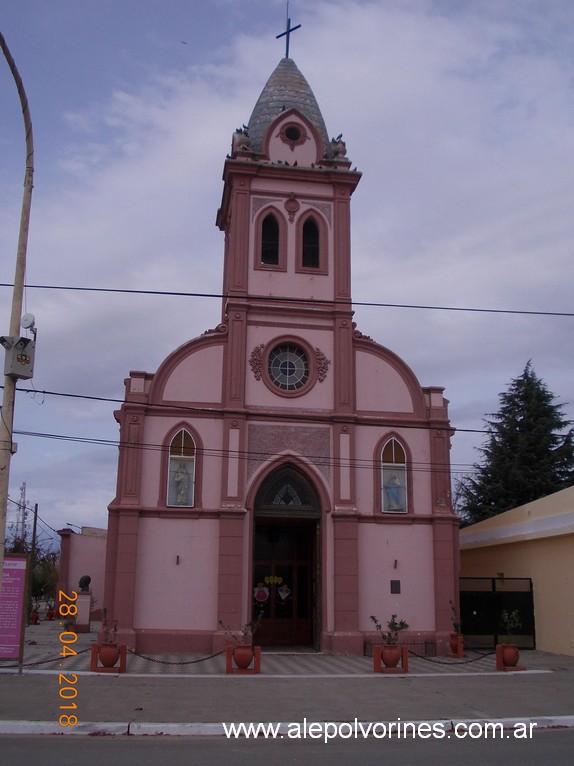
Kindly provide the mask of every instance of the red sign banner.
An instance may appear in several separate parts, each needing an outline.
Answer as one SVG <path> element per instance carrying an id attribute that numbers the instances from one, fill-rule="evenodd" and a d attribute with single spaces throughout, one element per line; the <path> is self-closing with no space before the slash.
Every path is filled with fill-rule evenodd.
<path id="1" fill-rule="evenodd" d="M 28 559 L 27 555 L 13 554 L 6 554 L 4 560 L 0 600 L 0 660 L 21 660 L 23 656 L 23 645 L 24 623 Z"/>

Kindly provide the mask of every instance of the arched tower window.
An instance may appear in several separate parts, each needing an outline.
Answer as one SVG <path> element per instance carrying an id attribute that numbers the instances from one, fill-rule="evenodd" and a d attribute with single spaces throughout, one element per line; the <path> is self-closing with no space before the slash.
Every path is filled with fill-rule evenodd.
<path id="1" fill-rule="evenodd" d="M 195 466 L 196 449 L 195 443 L 189 432 L 185 429 L 180 429 L 169 444 L 168 498 L 166 503 L 170 506 L 187 507 L 193 507 L 194 503 Z"/>
<path id="2" fill-rule="evenodd" d="M 381 456 L 381 472 L 382 494 L 381 505 L 383 512 L 394 513 L 407 513 L 407 465 L 405 449 L 395 438 L 391 438 L 384 445 Z"/>
<path id="3" fill-rule="evenodd" d="M 316 221 L 313 217 L 309 217 L 303 224 L 302 241 L 302 266 L 305 268 L 320 268 L 320 232 L 319 227 Z"/>
<path id="4" fill-rule="evenodd" d="M 280 235 L 279 224 L 274 214 L 270 213 L 265 216 L 262 222 L 261 235 L 261 263 L 265 265 L 279 265 L 279 253 Z"/>

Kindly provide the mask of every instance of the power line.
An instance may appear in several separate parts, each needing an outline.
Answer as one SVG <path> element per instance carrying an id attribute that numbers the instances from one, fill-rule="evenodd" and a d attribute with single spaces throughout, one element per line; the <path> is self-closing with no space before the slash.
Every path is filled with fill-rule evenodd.
<path id="1" fill-rule="evenodd" d="M 15 435 L 97 445 L 119 447 L 124 446 L 155 451 L 169 451 L 169 446 L 154 444 L 124 445 L 120 440 L 14 430 Z M 119 404 L 126 403 L 123 399 L 44 390 L 17 388 L 17 391 L 51 396 Z M 270 458 L 276 453 L 264 453 L 234 452 L 222 449 L 204 448 L 201 454 L 209 456 L 234 456 L 243 459 Z M 231 415 L 235 413 L 219 407 L 209 408 L 201 406 L 196 407 L 182 404 L 177 408 L 184 413 L 196 414 Z M 307 458 L 319 464 L 328 465 L 332 467 L 351 466 L 371 468 L 376 464 L 372 461 L 349 461 L 348 463 L 327 461 L 321 456 L 308 456 Z M 393 422 L 381 422 L 379 426 L 432 431 L 437 430 L 445 430 L 445 427 Z M 255 414 L 258 419 L 281 420 L 293 420 L 293 413 L 267 413 L 259 412 Z M 470 433 L 486 435 L 493 432 L 487 429 L 453 428 L 454 433 Z M 471 468 L 472 464 L 452 464 L 451 474 L 460 474 Z M 419 464 L 424 467 L 417 467 L 413 464 L 413 470 L 430 472 L 446 470 L 444 466 L 430 468 L 428 464 Z M 151 406 L 155 409 L 167 408 L 173 411 L 173 404 L 156 403 Z M 329 416 L 321 416 L 314 413 L 312 420 L 331 423 Z M 462 470 L 458 470 L 453 466 L 460 466 Z"/>
<path id="2" fill-rule="evenodd" d="M 114 403 L 122 405 L 127 402 L 123 399 L 72 393 L 33 389 L 27 389 L 18 387 L 16 391 L 32 394 L 40 394 L 44 396 L 57 396 L 65 398 L 80 399 L 91 401 Z M 331 422 L 330 416 L 313 413 L 311 419 L 297 413 L 283 412 L 258 412 L 250 414 L 259 419 L 284 420 L 306 420 L 310 419 L 316 422 Z M 245 412 L 240 412 L 217 407 L 194 406 L 183 404 L 179 404 L 176 409 L 194 414 L 235 415 L 245 415 Z M 406 429 L 427 430 L 445 430 L 445 426 L 432 426 L 412 424 L 403 421 L 399 422 L 380 422 L 382 426 L 392 426 Z M 487 435 L 494 432 L 490 429 L 475 429 L 450 426 L 456 433 L 471 433 Z M 159 403 L 147 404 L 148 408 L 159 409 L 163 408 L 173 410 L 173 404 Z"/>
<path id="3" fill-rule="evenodd" d="M 103 446 L 124 447 L 148 451 L 156 451 L 169 455 L 169 445 L 164 445 L 144 443 L 137 444 L 112 440 L 99 439 L 58 434 L 26 431 L 15 431 L 17 435 L 38 438 L 42 438 Z M 377 469 L 382 465 L 378 460 L 360 459 L 336 460 L 322 456 L 306 455 L 301 456 L 311 461 L 318 467 L 338 468 Z M 243 460 L 265 460 L 276 457 L 276 453 L 255 452 L 212 448 L 196 449 L 196 454 L 205 457 L 228 457 Z M 432 466 L 428 463 L 410 461 L 408 465 L 414 473 L 443 473 L 449 470 L 449 466 L 442 464 L 436 464 Z M 472 468 L 471 464 L 454 464 L 457 468 L 450 467 L 450 474 L 462 474 Z"/>
<path id="4" fill-rule="evenodd" d="M 35 514 L 39 522 L 41 523 L 57 535 L 57 530 L 53 529 L 49 524 L 42 519 L 38 513 Z M 9 503 L 15 504 L 18 508 L 22 507 L 20 503 L 11 499 L 9 496 L 7 499 Z M 35 508 L 29 505 L 26 505 L 25 508 L 29 511 L 34 512 Z M 52 539 L 54 538 L 49 538 Z"/>
<path id="5" fill-rule="evenodd" d="M 57 530 L 56 530 L 52 527 L 37 514 L 37 517 L 38 521 L 50 530 L 55 534 L 58 535 Z M 54 538 L 50 537 L 51 540 L 54 540 Z"/>
<path id="6" fill-rule="evenodd" d="M 541 311 L 518 309 L 502 309 L 478 307 L 466 307 L 395 303 L 341 300 L 323 300 L 311 298 L 304 298 L 305 302 L 317 305 L 338 305 L 417 310 L 515 315 L 559 317 L 574 317 L 574 312 Z M 31 289 L 109 293 L 140 295 L 152 295 L 166 297 L 184 297 L 211 298 L 241 300 L 253 300 L 265 302 L 301 303 L 302 298 L 276 297 L 266 295 L 232 296 L 219 293 L 209 293 L 178 291 L 170 291 L 112 288 L 54 285 L 26 285 L 26 289 Z M 12 283 L 0 283 L 0 287 L 12 287 Z"/>

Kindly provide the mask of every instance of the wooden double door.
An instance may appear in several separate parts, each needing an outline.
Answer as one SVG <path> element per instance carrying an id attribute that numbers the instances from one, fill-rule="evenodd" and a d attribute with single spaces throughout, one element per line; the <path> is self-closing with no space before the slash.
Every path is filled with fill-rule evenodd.
<path id="1" fill-rule="evenodd" d="M 263 614 L 256 638 L 256 643 L 265 646 L 314 646 L 317 630 L 317 519 L 267 519 L 261 518 L 255 520 L 253 551 L 253 587 L 252 602 L 254 619 Z"/>

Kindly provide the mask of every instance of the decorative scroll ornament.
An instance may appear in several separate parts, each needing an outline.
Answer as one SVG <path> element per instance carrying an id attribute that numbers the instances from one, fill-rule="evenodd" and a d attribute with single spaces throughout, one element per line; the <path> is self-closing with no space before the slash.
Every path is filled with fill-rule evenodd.
<path id="1" fill-rule="evenodd" d="M 290 223 L 293 223 L 296 214 L 300 208 L 300 203 L 296 200 L 294 192 L 290 193 L 290 194 L 288 199 L 284 201 L 284 206 L 288 213 Z"/>
<path id="2" fill-rule="evenodd" d="M 330 364 L 330 360 L 328 360 L 322 351 L 317 347 L 315 349 L 315 357 L 317 365 L 318 377 L 319 382 L 324 382 L 327 376 L 328 368 Z"/>
<path id="3" fill-rule="evenodd" d="M 264 344 L 260 344 L 253 349 L 251 353 L 249 362 L 253 373 L 256 380 L 259 381 L 261 380 L 263 364 L 263 354 Z"/>
<path id="4" fill-rule="evenodd" d="M 222 334 L 226 334 L 228 330 L 228 327 L 226 323 L 221 323 L 215 328 L 209 329 L 203 332 L 202 335 L 214 334 L 217 333 Z"/>
<path id="5" fill-rule="evenodd" d="M 357 326 L 355 322 L 352 323 L 353 332 L 353 336 L 358 339 L 363 339 L 371 341 L 373 340 L 370 336 L 363 334 L 359 329 L 358 331 Z"/>

